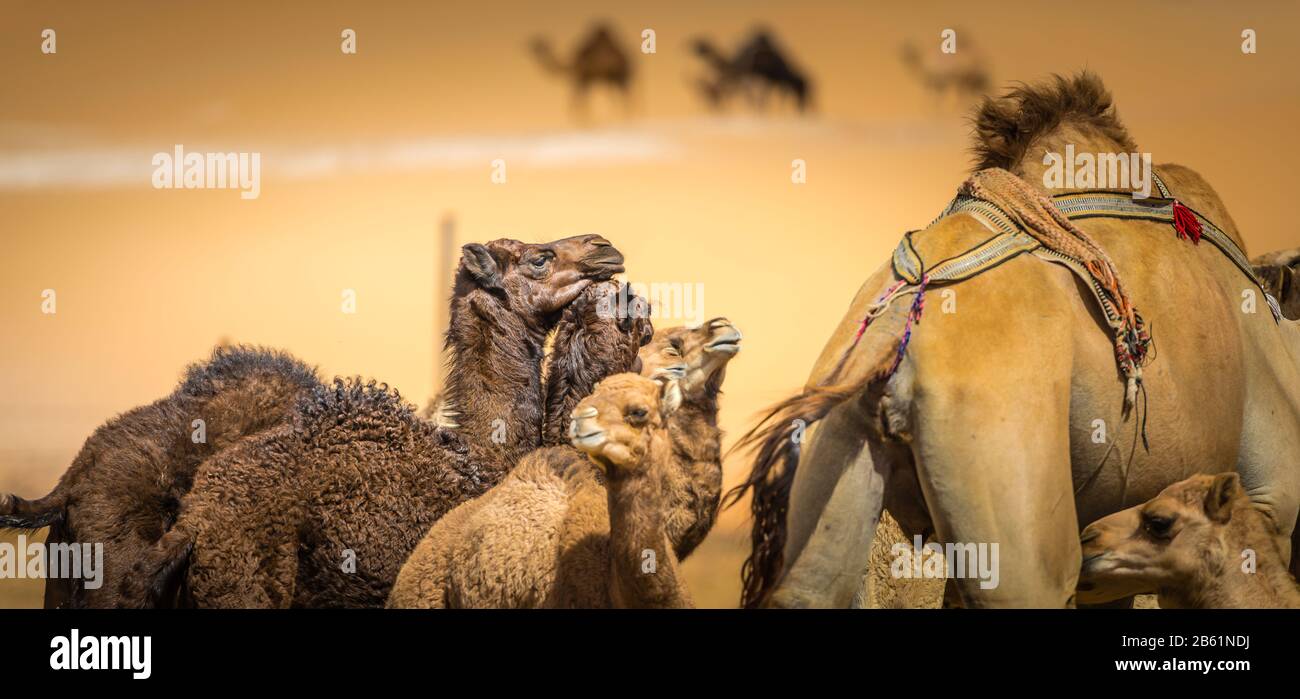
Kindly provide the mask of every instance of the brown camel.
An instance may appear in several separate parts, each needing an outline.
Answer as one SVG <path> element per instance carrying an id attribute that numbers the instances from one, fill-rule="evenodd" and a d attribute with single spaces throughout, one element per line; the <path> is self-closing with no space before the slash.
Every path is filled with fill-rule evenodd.
<path id="1" fill-rule="evenodd" d="M 539 37 L 532 40 L 530 47 L 534 55 L 542 66 L 549 71 L 567 77 L 573 84 L 572 107 L 576 110 L 585 111 L 590 91 L 595 85 L 605 84 L 617 90 L 621 96 L 626 109 L 631 109 L 632 64 L 625 49 L 615 37 L 615 32 L 608 24 L 600 23 L 594 26 L 591 31 L 577 46 L 570 61 L 561 60 L 548 40 Z"/>
<path id="2" fill-rule="evenodd" d="M 1256 284 L 1215 245 L 1179 238 L 1169 223 L 1099 216 L 1073 222 L 1105 250 L 1160 348 L 1142 370 L 1147 408 L 1132 408 L 1116 347 L 1094 299 L 1071 269 L 1039 254 L 1023 254 L 949 287 L 960 299 L 951 313 L 934 304 L 916 325 L 918 299 L 880 306 L 874 303 L 900 282 L 888 263 L 867 279 L 818 361 L 803 392 L 778 406 L 751 436 L 761 446 L 748 482 L 736 494 L 754 488 L 754 549 L 745 569 L 747 605 L 848 606 L 859 586 L 882 507 L 888 507 L 908 536 L 919 534 L 954 544 L 1000 544 L 1000 585 L 987 589 L 971 576 L 954 582 L 965 606 L 1064 606 L 1072 604 L 1081 557 L 1077 533 L 1084 524 L 1153 496 L 1172 482 L 1235 464 L 1250 498 L 1276 526 L 1280 546 L 1293 535 L 1300 504 L 1300 329 L 1294 321 L 1276 322 L 1263 303 L 1255 314 L 1244 311 L 1240 298 Z M 1099 79 L 1086 73 L 987 99 L 976 118 L 978 171 L 1001 167 L 1035 188 L 1046 179 L 1045 153 L 1137 153 Z M 991 235 L 973 212 L 945 216 L 909 237 L 924 259 L 938 261 L 967 250 Z M 1241 244 L 1236 225 L 1209 184 L 1189 168 L 1165 164 L 1155 168 L 1175 197 Z"/>
<path id="3" fill-rule="evenodd" d="M 777 44 L 771 33 L 764 29 L 758 29 L 736 52 L 734 56 L 729 58 L 709 40 L 700 38 L 693 41 L 694 51 L 714 72 L 713 78 L 700 80 L 697 86 L 712 107 L 721 108 L 737 93 L 746 93 L 752 106 L 762 110 L 772 92 L 789 95 L 800 113 L 811 107 L 811 84 L 805 74 L 794 66 Z"/>
<path id="4" fill-rule="evenodd" d="M 1300 589 L 1287 570 L 1286 552 L 1278 547 L 1278 534 L 1274 522 L 1254 507 L 1235 472 L 1214 476 L 1198 475 L 1169 486 L 1151 500 L 1100 519 L 1084 529 L 1081 536 L 1083 562 L 1079 580 L 1079 602 L 1103 603 L 1142 593 L 1158 593 L 1161 608 L 1300 608 Z"/>
<path id="5" fill-rule="evenodd" d="M 1293 320 L 1300 320 L 1300 247 L 1299 248 L 1262 255 L 1252 261 L 1256 274 L 1264 281 L 1266 288 L 1279 302 L 1282 314 L 1287 318 Z"/>
<path id="6" fill-rule="evenodd" d="M 456 278 L 448 340 L 451 360 L 446 397 L 457 413 L 458 430 L 442 429 L 418 417 L 396 392 L 376 383 L 340 379 L 313 392 L 289 424 L 241 443 L 203 463 L 174 527 L 164 536 L 123 595 L 141 605 L 179 603 L 214 607 L 381 606 L 404 559 L 435 520 L 460 502 L 484 493 L 506 474 L 515 456 L 540 444 L 543 412 L 541 361 L 545 337 L 567 306 L 593 284 L 622 271 L 622 256 L 599 236 L 580 236 L 546 244 L 528 244 L 507 240 L 465 246 Z M 627 341 L 639 345 L 644 333 L 635 325 Z"/>
<path id="7" fill-rule="evenodd" d="M 287 354 L 266 349 L 239 346 L 215 348 L 208 361 L 191 365 L 173 394 L 148 405 L 135 408 L 108 421 L 89 437 L 55 488 L 47 496 L 31 502 L 11 495 L 0 495 L 0 527 L 31 529 L 49 525 L 48 543 L 103 543 L 103 578 L 96 589 L 85 588 L 82 580 L 51 578 L 45 585 L 45 607 L 118 607 L 118 588 L 125 576 L 172 524 L 201 461 L 243 439 L 286 422 L 298 401 L 320 385 L 315 371 Z"/>
<path id="8" fill-rule="evenodd" d="M 640 370 L 639 349 L 652 340 L 654 330 L 649 320 L 651 307 L 627 288 L 612 281 L 593 287 L 568 306 L 555 329 L 545 363 L 545 410 L 542 446 L 568 445 L 569 414 L 581 399 L 589 395 L 600 380 L 617 373 Z M 617 314 L 617 300 L 628 299 L 626 314 Z"/>
<path id="9" fill-rule="evenodd" d="M 948 54 L 937 51 L 924 53 L 913 41 L 905 42 L 901 50 L 902 60 L 906 68 L 914 74 L 924 87 L 941 100 L 953 98 L 959 101 L 982 98 L 989 91 L 991 82 L 983 55 L 968 40 L 964 40 L 958 52 Z"/>
<path id="10" fill-rule="evenodd" d="M 675 575 L 676 567 L 706 535 L 716 514 L 721 486 L 720 433 L 716 426 L 717 398 L 727 363 L 739 349 L 740 333 L 723 318 L 696 327 L 661 330 L 641 352 L 641 380 L 625 375 L 608 379 L 573 411 L 570 435 L 575 447 L 547 447 L 529 454 L 501 484 L 480 498 L 462 504 L 434 525 L 402 568 L 387 605 L 400 608 L 688 606 L 689 598 Z M 665 416 L 666 447 L 631 471 L 616 444 L 627 445 L 624 436 L 637 434 L 638 421 L 653 420 L 654 379 L 665 384 L 665 392 L 680 406 Z M 648 560 L 655 570 L 655 585 L 628 587 L 625 583 L 643 578 Z M 609 442 L 597 439 L 594 422 L 612 421 L 602 427 Z M 600 460 L 609 455 L 614 470 Z"/>

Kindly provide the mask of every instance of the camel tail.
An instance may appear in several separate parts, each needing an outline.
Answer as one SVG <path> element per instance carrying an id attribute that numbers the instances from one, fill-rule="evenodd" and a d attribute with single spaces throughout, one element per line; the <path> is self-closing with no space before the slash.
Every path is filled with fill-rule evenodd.
<path id="1" fill-rule="evenodd" d="M 775 405 L 731 450 L 753 450 L 755 457 L 748 479 L 726 493 L 723 507 L 731 507 L 751 490 L 752 550 L 742 567 L 742 608 L 754 608 L 760 606 L 777 581 L 782 569 L 786 534 L 786 517 L 791 489 L 798 463 L 803 433 L 810 426 L 823 418 L 833 409 L 864 389 L 875 377 L 857 383 L 810 388 Z"/>
<path id="2" fill-rule="evenodd" d="M 59 487 L 49 494 L 36 500 L 29 500 L 10 494 L 0 494 L 0 530 L 36 530 L 64 520 L 66 499 Z"/>

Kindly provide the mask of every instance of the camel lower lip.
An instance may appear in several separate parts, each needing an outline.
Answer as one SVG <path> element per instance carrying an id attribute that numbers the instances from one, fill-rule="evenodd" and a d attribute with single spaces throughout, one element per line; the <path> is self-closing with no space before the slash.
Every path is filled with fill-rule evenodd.
<path id="1" fill-rule="evenodd" d="M 582 446 L 597 446 L 604 441 L 605 435 L 604 431 L 598 431 L 582 435 L 575 435 L 572 440 L 575 445 Z"/>

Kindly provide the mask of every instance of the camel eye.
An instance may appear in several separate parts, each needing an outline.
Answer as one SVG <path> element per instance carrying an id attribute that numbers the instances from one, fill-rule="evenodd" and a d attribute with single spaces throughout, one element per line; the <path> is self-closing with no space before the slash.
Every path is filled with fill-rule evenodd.
<path id="1" fill-rule="evenodd" d="M 1143 529 L 1150 535 L 1155 538 L 1162 539 L 1166 539 L 1170 537 L 1171 529 L 1174 522 L 1174 518 L 1145 514 L 1143 516 Z"/>
<path id="2" fill-rule="evenodd" d="M 641 406 L 638 406 L 627 409 L 626 416 L 629 422 L 636 424 L 644 423 L 647 419 L 649 414 L 647 409 Z"/>

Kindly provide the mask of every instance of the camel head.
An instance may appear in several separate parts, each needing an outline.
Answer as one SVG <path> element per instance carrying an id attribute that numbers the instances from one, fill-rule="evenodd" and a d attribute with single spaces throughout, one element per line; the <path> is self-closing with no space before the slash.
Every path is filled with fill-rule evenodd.
<path id="1" fill-rule="evenodd" d="M 723 380 L 727 363 L 739 352 L 742 336 L 739 330 L 726 318 L 715 318 L 695 327 L 673 327 L 656 332 L 652 341 L 640 350 L 641 374 L 653 378 L 671 378 L 679 380 L 684 398 L 689 401 L 706 394 L 716 394 Z"/>
<path id="2" fill-rule="evenodd" d="M 464 246 L 456 280 L 455 296 L 463 296 L 480 289 L 503 302 L 509 310 L 534 325 L 549 329 L 558 321 L 560 312 L 593 282 L 607 280 L 624 269 L 622 254 L 599 235 L 581 235 L 541 244 L 528 244 L 506 238 L 483 244 L 473 243 Z"/>
<path id="3" fill-rule="evenodd" d="M 580 402 L 572 412 L 569 433 L 571 444 L 584 453 L 609 477 L 640 473 L 646 468 L 646 458 L 657 448 L 667 448 L 666 420 L 682 401 L 681 389 L 675 379 L 654 380 L 630 373 L 612 375 L 600 382 L 592 394 Z"/>
<path id="4" fill-rule="evenodd" d="M 1103 603 L 1136 594 L 1151 593 L 1166 589 L 1187 589 L 1208 575 L 1218 575 L 1237 558 L 1228 549 L 1224 536 L 1236 508 L 1253 507 L 1242 490 L 1238 474 L 1234 472 L 1215 475 L 1198 475 L 1170 486 L 1149 501 L 1105 517 L 1089 525 L 1081 534 L 1083 561 L 1076 600 L 1082 603 Z"/>

